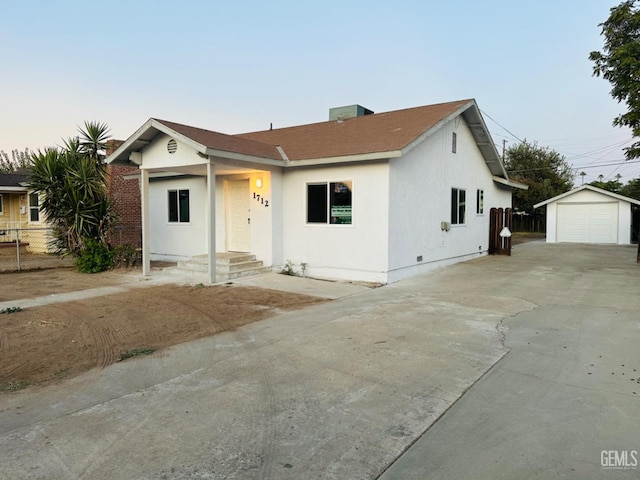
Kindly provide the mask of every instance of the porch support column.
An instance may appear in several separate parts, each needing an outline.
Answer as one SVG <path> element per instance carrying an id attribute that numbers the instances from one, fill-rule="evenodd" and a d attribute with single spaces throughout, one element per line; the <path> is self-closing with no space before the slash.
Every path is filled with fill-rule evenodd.
<path id="1" fill-rule="evenodd" d="M 150 276 L 150 259 L 149 236 L 149 172 L 145 169 L 141 169 L 141 196 L 142 218 L 142 272 L 143 276 Z"/>
<path id="2" fill-rule="evenodd" d="M 210 283 L 216 283 L 216 247 L 215 224 L 215 166 L 210 160 L 207 164 L 207 199 L 206 228 L 208 263 L 208 279 Z"/>

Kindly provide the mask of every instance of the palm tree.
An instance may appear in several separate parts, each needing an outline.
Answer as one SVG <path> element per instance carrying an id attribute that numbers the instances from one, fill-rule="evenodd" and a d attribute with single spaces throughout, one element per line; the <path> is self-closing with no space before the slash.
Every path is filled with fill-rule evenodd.
<path id="1" fill-rule="evenodd" d="M 82 132 L 80 137 L 72 137 L 65 141 L 63 148 L 50 148 L 32 154 L 33 168 L 30 184 L 32 190 L 41 195 L 41 210 L 54 231 L 53 245 L 59 253 L 78 254 L 84 247 L 89 239 L 105 245 L 108 230 L 116 219 L 108 200 L 105 180 L 106 170 L 100 156 L 100 151 L 108 138 L 106 125 L 95 122 L 86 122 L 87 132 Z"/>
<path id="2" fill-rule="evenodd" d="M 102 163 L 102 161 L 105 157 L 105 151 L 107 146 L 107 142 L 110 138 L 108 126 L 104 123 L 101 123 L 97 121 L 84 121 L 84 129 L 78 128 L 79 136 L 79 142 L 80 150 L 95 161 Z"/>

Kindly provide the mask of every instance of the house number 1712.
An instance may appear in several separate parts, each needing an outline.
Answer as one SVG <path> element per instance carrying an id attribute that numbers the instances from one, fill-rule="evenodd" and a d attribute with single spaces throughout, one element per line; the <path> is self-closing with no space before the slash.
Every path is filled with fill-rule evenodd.
<path id="1" fill-rule="evenodd" d="M 265 207 L 269 207 L 269 200 L 264 199 L 261 195 L 254 192 L 253 194 L 253 198 L 258 202 Z"/>

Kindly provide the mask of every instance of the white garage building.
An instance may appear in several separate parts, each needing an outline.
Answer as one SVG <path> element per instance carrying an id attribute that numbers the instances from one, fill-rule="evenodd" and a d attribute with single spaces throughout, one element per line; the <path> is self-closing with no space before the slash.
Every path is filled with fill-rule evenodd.
<path id="1" fill-rule="evenodd" d="M 534 209 L 546 206 L 546 242 L 551 243 L 561 242 L 576 243 L 631 244 L 632 213 L 632 205 L 640 205 L 640 201 L 588 185 L 583 186 L 534 205 Z"/>

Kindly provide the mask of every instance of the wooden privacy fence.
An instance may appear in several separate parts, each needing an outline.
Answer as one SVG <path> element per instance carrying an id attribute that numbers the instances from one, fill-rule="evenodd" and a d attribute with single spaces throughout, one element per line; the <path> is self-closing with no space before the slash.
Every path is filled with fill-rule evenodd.
<path id="1" fill-rule="evenodd" d="M 517 213 L 512 215 L 512 231 L 517 232 L 529 232 L 546 233 L 546 213 L 537 213 L 527 214 Z"/>
<path id="2" fill-rule="evenodd" d="M 511 255 L 511 236 L 501 236 L 500 234 L 506 226 L 511 232 L 512 228 L 512 208 L 491 208 L 490 213 L 489 240 L 489 245 L 488 254 L 498 254 Z"/>

